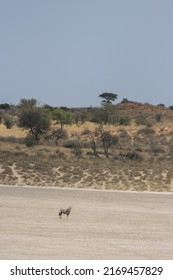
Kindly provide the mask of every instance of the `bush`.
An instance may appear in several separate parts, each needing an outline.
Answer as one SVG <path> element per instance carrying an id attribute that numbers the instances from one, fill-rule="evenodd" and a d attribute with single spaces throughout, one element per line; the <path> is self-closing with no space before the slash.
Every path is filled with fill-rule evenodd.
<path id="1" fill-rule="evenodd" d="M 131 151 L 126 154 L 126 158 L 130 159 L 131 160 L 142 160 L 142 158 L 138 153 L 134 151 Z"/>
<path id="2" fill-rule="evenodd" d="M 72 148 L 81 147 L 81 142 L 77 139 L 71 139 L 67 141 L 66 141 L 63 146 L 66 148 Z"/>
<path id="3" fill-rule="evenodd" d="M 120 128 L 122 129 L 119 129 L 119 135 L 117 135 L 121 138 L 128 138 L 129 140 L 130 136 L 129 134 L 124 128 Z"/>
<path id="4" fill-rule="evenodd" d="M 53 139 L 56 145 L 58 145 L 58 141 L 61 139 L 67 139 L 68 138 L 68 134 L 67 134 L 66 130 L 64 130 L 60 128 L 59 128 L 55 130 L 54 130 L 51 135 L 51 136 Z"/>
<path id="5" fill-rule="evenodd" d="M 86 128 L 82 131 L 81 135 L 88 135 L 92 132 L 87 128 Z"/>
<path id="6" fill-rule="evenodd" d="M 135 122 L 136 122 L 137 125 L 148 125 L 149 122 L 148 121 L 144 116 L 138 116 Z"/>
<path id="7" fill-rule="evenodd" d="M 118 119 L 118 123 L 121 125 L 126 125 L 124 126 L 130 125 L 131 121 L 131 120 L 130 116 L 126 116 L 128 115 L 124 116 L 120 116 Z"/>
<path id="8" fill-rule="evenodd" d="M 160 143 L 156 141 L 152 141 L 154 142 L 151 142 L 150 146 L 151 144 L 151 151 L 155 154 L 164 153 L 164 149 L 163 148 L 160 144 Z"/>
<path id="9" fill-rule="evenodd" d="M 135 151 L 130 151 L 126 153 L 120 153 L 119 156 L 121 158 L 127 159 L 131 160 L 142 161 L 142 158 L 140 154 Z"/>
<path id="10" fill-rule="evenodd" d="M 75 156 L 81 157 L 83 153 L 82 148 L 81 150 L 81 146 L 82 146 L 80 141 L 77 139 L 72 139 L 67 141 L 66 141 L 63 146 L 66 148 L 74 149 L 73 150 L 73 154 L 74 152 Z"/>
<path id="11" fill-rule="evenodd" d="M 49 130 L 50 126 L 50 116 L 45 113 L 44 109 L 43 109 L 39 107 L 29 107 L 29 104 L 26 108 L 22 108 L 19 114 L 19 119 L 18 123 L 19 127 L 26 128 L 24 129 L 29 129 L 29 133 L 33 135 L 34 135 L 35 138 L 37 142 L 40 140 L 41 136 L 47 132 Z M 35 101 L 31 99 L 32 102 L 31 103 Z"/>
<path id="12" fill-rule="evenodd" d="M 75 156 L 80 157 L 82 156 L 83 152 L 80 146 L 77 146 L 73 148 L 73 152 Z"/>
<path id="13" fill-rule="evenodd" d="M 56 154 L 57 154 L 59 158 L 61 158 L 65 159 L 65 155 L 64 152 L 63 152 L 58 149 L 56 150 Z"/>
<path id="14" fill-rule="evenodd" d="M 168 107 L 170 108 L 168 109 L 173 110 L 173 105 L 172 105 Z"/>
<path id="15" fill-rule="evenodd" d="M 123 98 L 121 102 L 122 103 L 128 103 L 129 102 L 127 98 Z"/>
<path id="16" fill-rule="evenodd" d="M 160 122 L 161 118 L 162 118 L 162 114 L 159 113 L 158 115 L 157 113 L 155 117 L 156 121 Z"/>
<path id="17" fill-rule="evenodd" d="M 6 110 L 10 109 L 10 104 L 6 103 L 1 103 L 0 105 L 0 109 Z"/>
<path id="18" fill-rule="evenodd" d="M 38 143 L 37 142 L 34 135 L 30 134 L 29 134 L 25 137 L 25 141 L 24 141 L 26 146 L 29 147 L 34 146 Z"/>
<path id="19" fill-rule="evenodd" d="M 137 135 L 151 135 L 155 134 L 155 132 L 153 128 L 147 126 L 143 128 L 141 128 L 137 131 Z"/>
<path id="20" fill-rule="evenodd" d="M 5 116 L 4 119 L 4 125 L 5 125 L 7 129 L 11 129 L 14 125 L 14 122 L 12 118 L 11 117 Z"/>

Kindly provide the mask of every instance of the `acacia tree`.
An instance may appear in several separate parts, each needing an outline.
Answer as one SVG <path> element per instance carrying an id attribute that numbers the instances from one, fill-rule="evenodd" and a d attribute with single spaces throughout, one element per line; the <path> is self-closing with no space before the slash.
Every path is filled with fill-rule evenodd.
<path id="1" fill-rule="evenodd" d="M 96 140 L 94 134 L 94 133 L 89 130 L 87 130 L 85 134 L 88 136 L 90 145 L 93 151 L 93 153 L 95 157 L 99 157 L 99 155 L 97 149 Z"/>
<path id="2" fill-rule="evenodd" d="M 73 122 L 72 117 L 70 113 L 65 111 L 61 109 L 57 109 L 53 111 L 53 119 L 57 121 L 56 122 L 58 125 L 59 123 L 62 131 L 64 126 L 65 125 L 71 125 Z"/>
<path id="3" fill-rule="evenodd" d="M 32 100 L 26 100 L 25 98 L 25 104 L 24 104 L 21 106 L 19 102 L 20 107 L 19 114 L 19 119 L 18 123 L 19 127 L 22 127 L 26 129 L 29 129 L 29 133 L 31 133 L 34 137 L 36 141 L 37 142 L 38 142 L 43 134 L 49 129 L 50 125 L 50 119 L 48 115 L 43 108 L 39 107 L 36 106 L 37 102 L 33 104 L 34 103 L 30 102 Z"/>
<path id="4" fill-rule="evenodd" d="M 116 100 L 118 96 L 119 95 L 112 93 L 108 93 L 106 92 L 99 95 L 99 97 L 103 99 L 102 102 L 103 106 L 105 104 L 112 104 L 112 102 Z"/>
<path id="5" fill-rule="evenodd" d="M 52 131 L 52 132 L 51 136 L 54 141 L 56 145 L 58 145 L 58 141 L 61 139 L 67 139 L 68 137 L 68 135 L 66 131 L 61 129 L 62 128 L 58 128 L 58 129 Z"/>
<path id="6" fill-rule="evenodd" d="M 112 120 L 115 118 L 115 108 L 112 103 L 112 102 L 116 100 L 118 95 L 113 93 L 103 93 L 98 96 L 98 97 L 102 98 L 102 99 L 101 103 L 102 107 L 99 112 L 101 123 L 103 123 L 105 124 L 113 122 Z"/>
<path id="7" fill-rule="evenodd" d="M 109 157 L 109 148 L 113 145 L 117 144 L 118 140 L 118 137 L 117 137 L 113 135 L 111 135 L 111 133 L 107 131 L 104 131 L 102 126 L 100 126 L 99 129 L 101 139 L 103 146 L 104 153 L 107 158 Z"/>
<path id="8" fill-rule="evenodd" d="M 22 98 L 22 100 L 21 98 L 18 107 L 19 105 L 19 107 L 24 109 L 28 108 L 32 108 L 37 106 L 37 100 L 33 98 L 29 99 Z"/>
<path id="9" fill-rule="evenodd" d="M 74 123 L 75 121 L 76 125 L 78 125 L 80 121 L 81 124 L 84 124 L 87 119 L 87 114 L 84 112 L 75 112 L 73 115 Z"/>

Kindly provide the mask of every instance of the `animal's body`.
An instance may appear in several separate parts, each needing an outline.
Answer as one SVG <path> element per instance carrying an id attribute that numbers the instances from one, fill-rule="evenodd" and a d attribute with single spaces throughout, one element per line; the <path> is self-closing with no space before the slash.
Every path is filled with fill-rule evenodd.
<path id="1" fill-rule="evenodd" d="M 67 209 L 60 209 L 59 214 L 59 218 L 62 218 L 62 214 L 68 215 L 66 216 L 68 217 L 69 216 L 71 211 L 72 207 L 68 207 Z"/>

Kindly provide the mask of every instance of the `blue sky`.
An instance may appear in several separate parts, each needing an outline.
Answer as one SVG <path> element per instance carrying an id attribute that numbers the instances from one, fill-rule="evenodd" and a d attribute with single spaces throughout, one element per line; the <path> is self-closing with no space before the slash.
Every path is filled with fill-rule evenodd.
<path id="1" fill-rule="evenodd" d="M 0 0 L 0 103 L 6 103 L 18 104 L 21 98 L 35 98 L 42 104 L 46 103 L 55 106 L 81 107 L 90 106 L 99 106 L 101 101 L 97 96 L 104 92 L 112 92 L 118 94 L 117 102 L 121 102 L 124 97 L 134 101 L 147 102 L 154 104 L 163 103 L 168 106 L 173 104 L 173 0 L 14 0 Z"/>

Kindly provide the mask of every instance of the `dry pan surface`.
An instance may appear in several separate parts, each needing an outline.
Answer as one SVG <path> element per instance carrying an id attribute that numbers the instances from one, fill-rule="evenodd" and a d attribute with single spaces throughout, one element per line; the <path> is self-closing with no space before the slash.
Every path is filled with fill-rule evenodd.
<path id="1" fill-rule="evenodd" d="M 80 190 L 32 187 L 0 186 L 0 218 L 1 222 L 0 231 L 0 259 L 110 259 L 173 259 L 173 194 L 169 193 L 144 193 L 109 191 Z M 58 212 L 61 207 L 68 207 L 70 204 L 73 208 L 70 217 L 59 219 Z"/>

